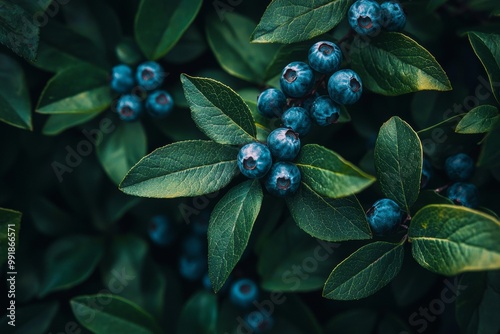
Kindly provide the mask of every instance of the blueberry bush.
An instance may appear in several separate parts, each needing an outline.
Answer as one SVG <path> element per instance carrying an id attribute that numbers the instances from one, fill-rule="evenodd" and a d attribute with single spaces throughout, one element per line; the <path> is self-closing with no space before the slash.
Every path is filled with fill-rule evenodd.
<path id="1" fill-rule="evenodd" d="M 0 201 L 1 333 L 247 334 L 251 333 L 316 334 L 500 333 L 500 5 L 497 0 L 256 0 L 1 0 L 0 5 Z"/>

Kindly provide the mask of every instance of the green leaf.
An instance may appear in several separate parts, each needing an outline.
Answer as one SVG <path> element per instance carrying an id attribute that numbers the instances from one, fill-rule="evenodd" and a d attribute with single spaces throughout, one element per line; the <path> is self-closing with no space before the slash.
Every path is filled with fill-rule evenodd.
<path id="1" fill-rule="evenodd" d="M 496 269 L 500 268 L 500 228 L 500 222 L 492 216 L 460 206 L 446 205 L 428 205 L 416 213 L 411 222 L 409 230 L 409 239 L 412 244 L 412 250 L 413 256 L 421 266 L 431 271 L 444 275 L 455 275 L 462 272 Z"/>
<path id="2" fill-rule="evenodd" d="M 169 63 L 176 64 L 184 64 L 190 62 L 194 60 L 203 54 L 207 49 L 207 45 L 204 34 L 200 30 L 196 25 L 191 25 L 172 49 L 168 53 L 163 59 Z"/>
<path id="3" fill-rule="evenodd" d="M 134 29 L 135 37 L 141 49 L 148 59 L 157 60 L 166 54 L 177 42 L 190 25 L 197 15 L 202 5 L 202 0 L 142 0 L 139 6 L 135 19 L 135 25 Z"/>
<path id="4" fill-rule="evenodd" d="M 488 167 L 492 168 L 500 166 L 500 150 L 498 149 L 500 141 L 500 126 L 491 131 L 487 134 L 484 141 L 482 145 L 481 152 L 478 161 L 478 166 L 484 167 Z"/>
<path id="5" fill-rule="evenodd" d="M 69 114 L 98 113 L 103 111 L 109 107 L 112 101 L 112 97 L 109 85 L 107 72 L 96 67 L 87 65 L 79 65 L 74 67 L 68 68 L 58 73 L 50 79 L 40 96 L 36 110 L 37 112 L 45 114 Z"/>
<path id="6" fill-rule="evenodd" d="M 294 195 L 286 198 L 287 203 L 290 213 L 299 227 L 312 236 L 322 240 L 329 241 L 362 240 L 371 238 L 371 232 L 364 212 L 360 204 L 355 196 L 336 199 L 327 198 L 320 195 L 313 190 L 306 184 L 302 184 L 298 192 Z"/>
<path id="7" fill-rule="evenodd" d="M 39 25 L 34 22 L 34 17 L 22 7 L 19 4 L 3 1 L 0 5 L 0 42 L 8 47 L 18 55 L 28 60 L 32 60 L 36 58 L 39 41 Z"/>
<path id="8" fill-rule="evenodd" d="M 31 109 L 31 104 L 27 85 L 23 69 L 17 61 L 6 55 L 0 53 L 0 120 L 12 125 L 23 129 L 32 130 Z"/>
<path id="9" fill-rule="evenodd" d="M 162 333 L 158 325 L 154 320 L 151 315 L 132 302 L 122 297 L 109 294 L 98 294 L 96 295 L 90 295 L 75 297 L 70 302 L 73 313 L 82 326 L 96 334 L 119 333 L 128 334 L 158 334 Z"/>
<path id="10" fill-rule="evenodd" d="M 13 245 L 17 247 L 22 213 L 17 211 L 8 209 L 0 208 L 0 247 L 1 245 L 0 254 L 0 266 L 7 261 L 8 257 L 8 248 Z M 7 265 L 8 271 L 15 271 L 15 258 L 14 260 L 14 264 Z"/>
<path id="11" fill-rule="evenodd" d="M 45 253 L 43 265 L 45 276 L 38 296 L 43 297 L 52 292 L 68 289 L 81 283 L 87 279 L 92 273 L 99 262 L 103 254 L 103 242 L 99 238 L 80 235 L 76 235 L 58 239 L 52 243 Z"/>
<path id="12" fill-rule="evenodd" d="M 37 333 L 45 333 L 49 332 L 51 323 L 59 310 L 59 303 L 52 301 L 49 302 L 33 303 L 19 307 L 16 302 L 15 319 L 15 327 L 7 323 L 12 320 L 6 316 L 8 314 L 3 315 L 0 321 L 0 331 L 3 333 L 14 333 L 18 334 Z"/>
<path id="13" fill-rule="evenodd" d="M 66 130 L 78 125 L 85 123 L 93 119 L 99 115 L 98 113 L 89 113 L 85 114 L 53 114 L 49 116 L 41 132 L 45 135 L 53 136 L 61 133 Z"/>
<path id="14" fill-rule="evenodd" d="M 399 272 L 402 265 L 404 254 L 403 244 L 396 244 L 385 242 L 375 242 L 364 246 L 356 251 L 334 268 L 325 284 L 323 292 L 323 296 L 330 299 L 341 300 L 349 300 L 360 299 L 372 295 L 390 282 Z"/>
<path id="15" fill-rule="evenodd" d="M 214 291 L 218 292 L 222 287 L 242 255 L 246 248 L 255 221 L 259 213 L 263 197 L 260 181 L 255 179 L 244 182 L 236 186 L 226 193 L 223 198 L 219 201 L 211 213 L 208 232 L 208 265 L 210 280 L 212 284 Z"/>
<path id="16" fill-rule="evenodd" d="M 120 185 L 120 189 L 127 194 L 144 197 L 164 198 L 189 197 L 212 193 L 226 186 L 239 171 L 236 163 L 238 148 L 220 144 L 210 141 L 194 140 L 174 143 L 157 149 L 140 160 L 128 173 Z"/>
<path id="17" fill-rule="evenodd" d="M 350 53 L 353 68 L 360 76 L 365 87 L 376 93 L 391 96 L 425 90 L 447 91 L 453 89 L 445 72 L 429 52 L 412 39 L 400 33 L 394 32 L 388 32 L 371 39 L 368 43 L 360 38 L 354 40 Z"/>
<path id="18" fill-rule="evenodd" d="M 50 236 L 60 236 L 82 230 L 81 226 L 79 224 L 79 220 L 64 210 L 57 206 L 51 201 L 45 197 L 39 196 L 30 201 L 30 207 L 29 212 L 33 221 L 33 223 L 37 230 L 43 234 Z"/>
<path id="19" fill-rule="evenodd" d="M 268 44 L 267 45 L 250 43 L 249 37 L 256 25 L 253 21 L 243 16 L 232 13 L 227 13 L 221 21 L 217 16 L 212 16 L 207 20 L 206 27 L 208 42 L 221 67 L 229 73 L 239 78 L 258 84 L 263 84 L 266 80 L 266 67 L 276 51 L 277 46 Z"/>
<path id="20" fill-rule="evenodd" d="M 371 185 L 375 180 L 375 178 L 365 173 L 349 162 L 348 162 L 336 153 L 324 147 L 314 144 L 309 144 L 302 147 L 296 162 L 302 174 L 302 181 L 319 194 L 323 196 L 334 198 L 343 197 L 355 194 Z"/>
<path id="21" fill-rule="evenodd" d="M 118 185 L 130 169 L 146 154 L 147 148 L 147 138 L 143 127 L 140 122 L 135 122 L 129 123 L 121 122 L 114 131 L 104 136 L 102 141 L 97 147 L 97 156 L 104 169 L 113 182 Z"/>
<path id="22" fill-rule="evenodd" d="M 299 0 L 275 0 L 271 2 L 262 16 L 261 20 L 252 34 L 251 38 L 253 43 L 282 43 L 287 44 L 295 42 L 308 40 L 331 30 L 343 19 L 351 2 L 350 0 L 314 0 L 306 2 Z"/>
<path id="23" fill-rule="evenodd" d="M 496 34 L 480 32 L 468 32 L 469 40 L 476 54 L 482 63 L 488 75 L 493 93 L 497 101 L 500 102 L 500 91 L 498 87 L 500 80 L 500 35 Z"/>
<path id="24" fill-rule="evenodd" d="M 250 110 L 241 97 L 229 87 L 213 79 L 192 77 L 182 74 L 181 78 L 186 98 L 191 109 L 191 116 L 200 129 L 210 138 L 216 142 L 223 144 L 240 145 L 255 141 L 256 129 Z"/>
<path id="25" fill-rule="evenodd" d="M 375 165 L 382 192 L 387 197 L 397 202 L 406 212 L 410 212 L 410 208 L 417 199 L 419 194 L 422 170 L 423 153 L 420 139 L 416 133 L 406 122 L 395 116 L 381 126 L 375 146 Z"/>
<path id="26" fill-rule="evenodd" d="M 469 111 L 456 126 L 455 132 L 465 134 L 471 134 L 484 133 L 488 132 L 494 128 L 498 122 L 500 118 L 497 107 L 489 105 L 482 105 L 484 106 L 479 106 Z"/>
<path id="27" fill-rule="evenodd" d="M 202 291 L 196 293 L 187 301 L 181 314 L 179 320 L 176 333 L 181 334 L 211 334 L 215 333 L 218 312 L 216 296 L 206 291 Z"/>

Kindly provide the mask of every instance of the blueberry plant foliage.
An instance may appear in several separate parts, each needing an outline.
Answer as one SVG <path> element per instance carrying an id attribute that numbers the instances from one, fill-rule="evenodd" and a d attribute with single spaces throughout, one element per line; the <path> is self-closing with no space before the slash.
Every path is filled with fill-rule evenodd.
<path id="1" fill-rule="evenodd" d="M 15 301 L 15 328 L 11 310 L 0 314 L 0 332 L 165 333 L 420 333 L 424 332 L 499 333 L 500 321 L 495 313 L 500 309 L 500 190 L 500 6 L 496 0 L 411 0 L 391 1 L 357 0 L 188 1 L 174 0 L 60 0 L 20 1 L 0 0 L 0 150 L 0 259 L 2 278 L 17 270 L 15 296 L 1 304 L 4 310 Z M 318 53 L 338 55 L 331 68 L 317 59 Z M 2 294 L 9 295 L 9 283 L 2 285 Z M 154 76 L 155 86 L 146 85 Z"/>

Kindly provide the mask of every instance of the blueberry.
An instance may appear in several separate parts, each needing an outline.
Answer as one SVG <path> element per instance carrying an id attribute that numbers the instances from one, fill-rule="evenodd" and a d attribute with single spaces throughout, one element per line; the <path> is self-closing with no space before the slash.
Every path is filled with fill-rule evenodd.
<path id="1" fill-rule="evenodd" d="M 135 84 L 134 80 L 133 71 L 128 65 L 122 64 L 113 67 L 112 70 L 111 82 L 110 84 L 112 89 L 117 92 L 122 94 L 129 93 L 133 88 Z"/>
<path id="2" fill-rule="evenodd" d="M 241 148 L 238 154 L 237 161 L 238 166 L 242 174 L 249 178 L 261 178 L 268 172 L 272 165 L 272 159 L 270 149 L 266 145 L 257 142 L 253 142 L 245 145 Z"/>
<path id="3" fill-rule="evenodd" d="M 242 278 L 232 283 L 229 295 L 231 302 L 235 305 L 244 308 L 251 306 L 253 301 L 257 299 L 259 294 L 259 290 L 256 284 L 253 280 L 246 278 Z"/>
<path id="4" fill-rule="evenodd" d="M 316 98 L 311 107 L 310 112 L 311 117 L 318 125 L 322 126 L 326 126 L 337 122 L 339 118 L 340 114 L 340 108 L 338 104 L 333 101 L 330 97 L 325 95 L 320 97 Z"/>
<path id="5" fill-rule="evenodd" d="M 375 202 L 371 208 L 367 212 L 367 219 L 374 235 L 381 236 L 385 235 L 393 231 L 398 225 L 402 220 L 403 216 L 403 212 L 395 201 L 387 198 L 383 198 Z"/>
<path id="6" fill-rule="evenodd" d="M 142 103 L 139 97 L 132 95 L 123 95 L 118 99 L 116 107 L 116 111 L 118 115 L 121 120 L 130 122 L 137 120 L 142 113 L 143 109 Z"/>
<path id="7" fill-rule="evenodd" d="M 162 118 L 168 115 L 172 111 L 174 104 L 172 97 L 167 91 L 162 90 L 157 90 L 147 96 L 146 102 L 146 110 L 152 117 L 157 118 Z"/>
<path id="8" fill-rule="evenodd" d="M 258 96 L 257 103 L 257 108 L 259 113 L 264 116 L 269 118 L 281 116 L 286 105 L 286 97 L 282 91 L 278 89 L 274 88 L 270 88 L 265 90 Z"/>
<path id="9" fill-rule="evenodd" d="M 376 2 L 372 0 L 358 0 L 352 4 L 348 12 L 348 20 L 350 25 L 354 31 L 361 35 L 376 36 L 380 32 L 382 20 L 382 10 L 380 5 Z"/>
<path id="10" fill-rule="evenodd" d="M 396 1 L 386 1 L 381 4 L 382 14 L 382 19 L 381 23 L 384 28 L 389 31 L 401 31 L 404 27 L 406 23 L 406 15 L 400 3 Z"/>
<path id="11" fill-rule="evenodd" d="M 291 107 L 283 113 L 281 120 L 284 127 L 290 128 L 300 135 L 302 136 L 307 134 L 310 130 L 311 126 L 311 120 L 308 114 L 307 110 L 301 107 Z"/>
<path id="12" fill-rule="evenodd" d="M 315 80 L 313 71 L 309 65 L 303 62 L 297 62 L 299 61 L 288 64 L 283 70 L 280 79 L 280 86 L 283 93 L 288 96 L 294 98 L 299 98 L 303 97 L 312 90 Z"/>
<path id="13" fill-rule="evenodd" d="M 425 158 L 423 159 L 422 174 L 421 179 L 421 183 L 420 187 L 423 188 L 425 188 L 432 177 L 434 173 L 433 170 L 433 168 L 429 160 Z"/>
<path id="14" fill-rule="evenodd" d="M 276 162 L 272 167 L 265 181 L 265 186 L 268 192 L 275 196 L 282 197 L 295 193 L 298 189 L 300 185 L 301 179 L 301 175 L 300 171 L 296 165 L 292 163 L 288 162 Z"/>
<path id="15" fill-rule="evenodd" d="M 201 237 L 197 235 L 188 235 L 183 239 L 181 247 L 182 247 L 182 251 L 183 255 L 185 255 L 193 257 L 202 256 L 206 255 L 207 250 L 207 246 L 205 241 L 206 240 Z"/>
<path id="16" fill-rule="evenodd" d="M 447 158 L 445 162 L 445 170 L 447 175 L 450 180 L 455 181 L 466 181 L 471 178 L 475 170 L 474 161 L 470 156 L 464 153 L 459 153 L 454 155 Z"/>
<path id="17" fill-rule="evenodd" d="M 301 106 L 305 109 L 310 117 L 311 117 L 311 115 L 310 110 L 316 98 L 320 96 L 318 93 L 315 93 L 314 95 L 307 98 L 303 101 Z"/>
<path id="18" fill-rule="evenodd" d="M 190 281 L 195 281 L 202 278 L 203 274 L 207 271 L 207 261 L 205 256 L 194 256 L 182 255 L 179 259 L 179 271 L 181 276 L 186 279 Z"/>
<path id="19" fill-rule="evenodd" d="M 456 182 L 449 187 L 447 191 L 447 197 L 451 200 L 456 204 L 464 206 L 470 208 L 477 208 L 479 205 L 479 192 L 477 188 L 474 184 L 462 182 Z"/>
<path id="20" fill-rule="evenodd" d="M 159 87 L 163 82 L 165 75 L 164 71 L 160 64 L 154 61 L 148 61 L 139 65 L 136 72 L 136 78 L 138 85 L 146 90 L 150 91 L 155 89 Z"/>
<path id="21" fill-rule="evenodd" d="M 339 69 L 342 62 L 343 57 L 341 49 L 333 42 L 325 41 L 321 41 L 316 43 L 309 49 L 308 56 L 308 60 L 310 67 L 320 73 L 327 74 L 333 73 Z"/>
<path id="22" fill-rule="evenodd" d="M 265 333 L 270 331 L 274 324 L 274 320 L 270 314 L 266 311 L 264 311 L 264 314 L 258 311 L 255 311 L 250 313 L 245 316 L 245 320 L 252 331 L 252 333 L 258 333 L 256 334 Z"/>
<path id="23" fill-rule="evenodd" d="M 357 73 L 352 70 L 348 69 L 344 69 L 336 72 L 329 78 L 328 83 L 328 92 L 331 99 L 337 103 L 343 105 L 352 104 L 358 101 L 361 96 L 362 92 L 362 82 L 360 78 Z"/>
<path id="24" fill-rule="evenodd" d="M 270 133 L 267 138 L 267 143 L 271 154 L 278 160 L 292 161 L 298 154 L 300 150 L 300 139 L 298 134 L 291 129 L 285 128 L 277 128 Z"/>
<path id="25" fill-rule="evenodd" d="M 175 238 L 175 232 L 172 223 L 169 218 L 165 215 L 156 215 L 151 218 L 148 225 L 148 233 L 153 243 L 159 246 L 166 246 L 172 243 Z"/>

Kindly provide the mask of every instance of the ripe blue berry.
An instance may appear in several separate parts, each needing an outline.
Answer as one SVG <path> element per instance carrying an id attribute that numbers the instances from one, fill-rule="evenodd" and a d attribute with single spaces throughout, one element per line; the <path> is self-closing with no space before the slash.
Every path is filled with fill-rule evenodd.
<path id="1" fill-rule="evenodd" d="M 256 142 L 244 145 L 240 150 L 238 154 L 237 161 L 238 166 L 242 174 L 249 178 L 261 178 L 268 172 L 272 165 L 272 158 L 270 150 L 266 145 Z"/>
<path id="2" fill-rule="evenodd" d="M 348 12 L 348 20 L 350 25 L 354 31 L 361 35 L 376 36 L 380 32 L 382 20 L 382 11 L 380 5 L 376 2 L 372 0 L 358 0 L 352 4 Z"/>
<path id="3" fill-rule="evenodd" d="M 367 212 L 367 218 L 372 231 L 375 234 L 373 235 L 382 236 L 393 231 L 398 225 L 402 220 L 403 216 L 403 212 L 395 201 L 387 198 L 383 198 L 375 202 L 371 208 Z"/>
<path id="4" fill-rule="evenodd" d="M 192 256 L 182 255 L 179 259 L 179 271 L 181 276 L 186 279 L 190 281 L 195 281 L 202 278 L 203 274 L 207 271 L 207 263 L 206 256 Z"/>
<path id="5" fill-rule="evenodd" d="M 252 331 L 252 333 L 258 333 L 256 334 L 265 333 L 270 331 L 274 324 L 274 320 L 270 314 L 266 311 L 264 311 L 264 314 L 258 311 L 254 311 L 245 316 L 245 320 Z"/>
<path id="6" fill-rule="evenodd" d="M 308 114 L 307 110 L 301 107 L 292 107 L 284 112 L 281 119 L 284 127 L 290 128 L 301 136 L 305 135 L 310 132 L 311 124 L 311 120 Z"/>
<path id="7" fill-rule="evenodd" d="M 296 165 L 292 163 L 288 162 L 276 162 L 272 167 L 265 181 L 265 186 L 268 192 L 275 196 L 282 197 L 295 193 L 298 189 L 300 185 L 301 179 L 301 175 L 300 171 Z"/>
<path id="8" fill-rule="evenodd" d="M 207 250 L 207 246 L 204 238 L 201 237 L 197 235 L 189 235 L 183 239 L 182 244 L 182 251 L 183 255 L 185 255 L 193 257 L 203 256 L 206 254 Z"/>
<path id="9" fill-rule="evenodd" d="M 271 132 L 268 136 L 267 141 L 268 146 L 271 153 L 276 159 L 280 160 L 291 161 L 296 157 L 300 150 L 300 139 L 298 134 L 291 129 L 285 128 L 277 128 Z"/>
<path id="10" fill-rule="evenodd" d="M 313 71 L 309 65 L 303 62 L 297 62 L 299 61 L 288 64 L 283 70 L 280 79 L 280 86 L 283 93 L 288 96 L 294 98 L 300 98 L 304 96 L 311 91 L 314 85 L 315 80 Z"/>
<path id="11" fill-rule="evenodd" d="M 343 57 L 341 49 L 333 42 L 325 41 L 321 41 L 316 43 L 309 49 L 308 56 L 308 61 L 311 68 L 320 73 L 327 74 L 333 73 L 339 69 L 342 62 Z"/>
<path id="12" fill-rule="evenodd" d="M 465 181 L 471 178 L 475 170 L 474 161 L 470 156 L 464 153 L 459 153 L 454 155 L 447 158 L 445 162 L 445 170 L 447 175 L 450 180 L 455 181 Z"/>
<path id="13" fill-rule="evenodd" d="M 421 183 L 420 187 L 423 188 L 425 188 L 432 177 L 434 173 L 433 170 L 433 168 L 429 160 L 425 158 L 423 159 L 422 174 L 421 179 Z"/>
<path id="14" fill-rule="evenodd" d="M 118 115 L 121 120 L 129 122 L 137 120 L 142 113 L 143 109 L 142 103 L 139 97 L 132 95 L 123 95 L 118 99 L 116 107 L 116 111 Z"/>
<path id="15" fill-rule="evenodd" d="M 133 71 L 128 65 L 122 64 L 113 67 L 112 70 L 111 82 L 110 84 L 112 89 L 117 92 L 122 94 L 129 93 L 133 88 L 135 83 L 134 78 Z"/>
<path id="16" fill-rule="evenodd" d="M 343 105 L 352 104 L 358 101 L 361 96 L 362 92 L 362 82 L 360 78 L 357 73 L 352 70 L 348 69 L 344 69 L 336 72 L 329 78 L 328 83 L 328 92 L 331 99 L 337 103 Z"/>
<path id="17" fill-rule="evenodd" d="M 337 122 L 339 118 L 340 114 L 340 108 L 338 104 L 333 101 L 330 97 L 325 95 L 320 97 L 316 98 L 311 107 L 310 112 L 311 117 L 318 125 L 322 126 L 326 126 Z"/>
<path id="18" fill-rule="evenodd" d="M 136 72 L 136 78 L 138 85 L 149 91 L 153 90 L 159 87 L 163 82 L 165 74 L 161 65 L 154 61 L 148 61 L 139 65 Z"/>
<path id="19" fill-rule="evenodd" d="M 146 109 L 151 116 L 155 118 L 162 118 L 168 115 L 172 111 L 174 104 L 172 97 L 167 91 L 162 90 L 158 90 L 150 94 L 149 94 L 146 100 Z"/>
<path id="20" fill-rule="evenodd" d="M 400 3 L 396 1 L 386 1 L 381 4 L 382 14 L 382 25 L 386 30 L 391 31 L 401 31 L 404 27 L 406 23 L 406 15 Z"/>
<path id="21" fill-rule="evenodd" d="M 229 295 L 231 302 L 235 305 L 244 308 L 251 306 L 253 301 L 257 299 L 259 294 L 259 290 L 256 284 L 253 280 L 247 278 L 239 279 L 232 284 L 231 289 Z"/>
<path id="22" fill-rule="evenodd" d="M 156 215 L 151 218 L 148 225 L 148 233 L 153 243 L 159 246 L 166 246 L 172 243 L 175 238 L 175 232 L 173 228 L 172 223 L 166 215 Z"/>
<path id="23" fill-rule="evenodd" d="M 269 118 L 281 116 L 286 105 L 286 97 L 281 90 L 274 88 L 270 88 L 265 90 L 258 96 L 257 103 L 257 108 L 259 113 L 264 116 Z"/>
<path id="24" fill-rule="evenodd" d="M 470 208 L 477 208 L 479 205 L 479 192 L 476 186 L 470 183 L 460 182 L 456 182 L 449 187 L 447 191 L 447 197 L 451 200 L 456 204 L 464 206 Z"/>

